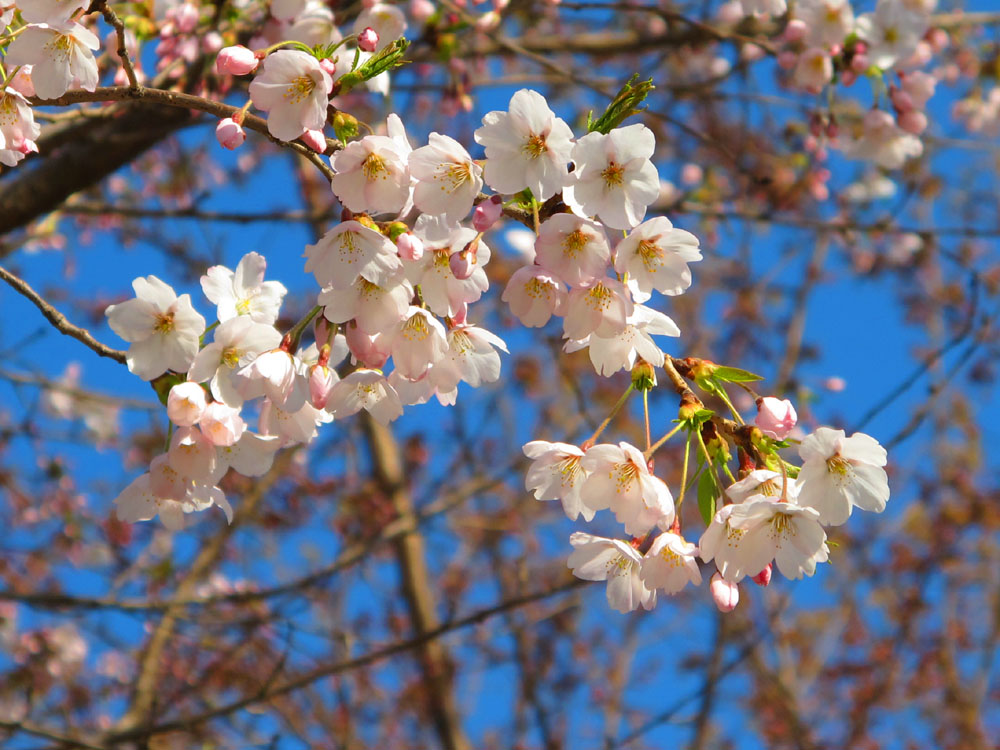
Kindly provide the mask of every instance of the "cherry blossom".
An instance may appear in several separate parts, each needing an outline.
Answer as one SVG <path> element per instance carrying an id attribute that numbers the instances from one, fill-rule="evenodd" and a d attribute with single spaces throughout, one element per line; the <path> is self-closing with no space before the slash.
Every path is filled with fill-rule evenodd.
<path id="1" fill-rule="evenodd" d="M 296 356 L 285 350 L 278 348 L 259 354 L 237 372 L 239 378 L 237 388 L 245 399 L 255 398 L 265 394 L 276 406 L 287 412 L 295 413 L 305 404 L 308 394 L 308 384 L 305 378 L 303 364 Z"/>
<path id="2" fill-rule="evenodd" d="M 267 260 L 255 251 L 243 256 L 236 268 L 235 272 L 223 266 L 211 266 L 201 278 L 201 286 L 207 298 L 217 305 L 217 316 L 220 322 L 225 322 L 238 316 L 247 316 L 256 323 L 273 325 L 277 319 L 282 301 L 288 290 L 278 281 L 264 281 Z"/>
<path id="3" fill-rule="evenodd" d="M 858 17 L 856 23 L 856 32 L 868 45 L 867 55 L 873 64 L 883 69 L 888 69 L 912 55 L 929 25 L 927 14 L 910 8 L 903 0 L 879 0 L 873 13 L 866 13 Z"/>
<path id="4" fill-rule="evenodd" d="M 401 148 L 398 140 L 387 136 L 370 135 L 348 144 L 330 159 L 336 174 L 331 180 L 331 187 L 343 205 L 354 212 L 399 213 L 410 198 L 410 175 L 407 165 L 408 151 Z"/>
<path id="5" fill-rule="evenodd" d="M 662 528 L 668 528 L 674 517 L 674 505 L 669 489 L 662 481 L 650 473 L 645 459 L 638 449 L 628 443 L 622 442 L 617 446 L 610 444 L 598 444 L 588 449 L 581 462 L 588 475 L 580 491 L 581 500 L 586 507 L 594 511 L 611 508 L 619 523 L 624 524 L 626 533 L 637 535 L 645 534 L 657 524 Z"/>
<path id="6" fill-rule="evenodd" d="M 778 440 L 784 440 L 795 426 L 797 422 L 797 414 L 792 402 L 786 399 L 782 400 L 769 396 L 758 399 L 757 403 L 758 411 L 754 423 L 767 435 Z"/>
<path id="7" fill-rule="evenodd" d="M 411 306 L 405 319 L 399 323 L 393 334 L 392 345 L 392 358 L 396 369 L 405 377 L 414 380 L 422 376 L 430 366 L 442 358 L 448 349 L 447 335 L 443 325 L 427 311 L 419 307 Z"/>
<path id="8" fill-rule="evenodd" d="M 498 193 L 513 194 L 528 188 L 537 200 L 544 201 L 562 189 L 568 180 L 568 165 L 573 144 L 573 135 L 568 125 L 554 114 L 543 97 L 535 91 L 522 88 L 511 97 L 508 112 L 492 111 L 483 116 L 483 125 L 474 134 L 476 142 L 484 146 L 487 159 L 484 175 L 486 183 Z"/>
<path id="9" fill-rule="evenodd" d="M 459 221 L 468 214 L 483 184 L 481 167 L 473 161 L 465 148 L 451 137 L 432 132 L 429 137 L 429 145 L 411 151 L 408 161 L 410 172 L 415 181 L 413 200 L 417 208 L 429 214 L 442 214 L 450 221 Z"/>
<path id="10" fill-rule="evenodd" d="M 246 366 L 258 355 L 277 348 L 282 337 L 272 326 L 256 322 L 248 315 L 228 319 L 215 329 L 213 342 L 201 349 L 195 357 L 188 372 L 188 378 L 199 383 L 209 381 L 212 394 L 214 398 L 236 408 L 243 404 L 244 399 L 240 392 L 237 377 L 238 368 Z"/>
<path id="11" fill-rule="evenodd" d="M 794 7 L 794 15 L 803 21 L 806 27 L 805 38 L 807 45 L 830 48 L 834 45 L 841 45 L 854 28 L 854 15 L 850 0 L 797 0 Z"/>
<path id="12" fill-rule="evenodd" d="M 567 299 L 566 291 L 560 279 L 536 264 L 520 268 L 512 274 L 502 295 L 502 301 L 508 303 L 512 312 L 525 327 L 542 327 L 547 323 L 553 314 L 561 314 Z"/>
<path id="13" fill-rule="evenodd" d="M 497 350 L 508 352 L 505 342 L 493 333 L 477 326 L 463 324 L 452 328 L 447 335 L 448 346 L 442 357 L 434 362 L 430 376 L 431 381 L 440 392 L 452 392 L 460 382 L 465 382 L 474 387 L 497 381 L 500 375 L 501 366 L 500 357 Z"/>
<path id="14" fill-rule="evenodd" d="M 564 346 L 564 351 L 571 352 L 587 348 L 592 363 L 599 374 L 608 377 L 622 369 L 631 369 L 639 358 L 658 367 L 663 366 L 665 354 L 650 336 L 654 335 L 679 336 L 680 330 L 669 316 L 643 305 L 636 305 L 633 312 L 626 320 L 626 325 L 621 332 L 606 337 L 593 333 L 581 340 L 569 340 Z"/>
<path id="15" fill-rule="evenodd" d="M 644 222 L 634 229 L 617 246 L 615 252 L 615 270 L 621 274 L 628 273 L 630 279 L 635 281 L 638 289 L 645 293 L 655 290 L 668 295 L 682 294 L 691 285 L 692 277 L 688 264 L 702 259 L 697 238 L 689 232 L 674 227 L 666 217 L 656 217 Z"/>
<path id="16" fill-rule="evenodd" d="M 491 251 L 475 230 L 463 227 L 437 227 L 432 229 L 429 223 L 423 225 L 418 221 L 415 231 L 423 242 L 426 251 L 419 261 L 404 262 L 407 277 L 412 284 L 420 287 L 424 302 L 434 314 L 444 317 L 453 317 L 468 304 L 477 301 L 488 288 L 489 283 L 484 267 L 490 260 Z M 476 261 L 467 279 L 457 279 L 451 268 L 451 256 L 462 251 L 472 242 L 477 242 Z"/>
<path id="17" fill-rule="evenodd" d="M 629 544 L 620 540 L 599 537 L 581 532 L 574 532 L 569 539 L 574 549 L 566 564 L 577 578 L 592 581 L 607 580 L 607 598 L 609 606 L 624 614 L 641 606 L 648 611 L 656 604 L 656 591 L 647 587 L 641 576 L 643 559 L 639 552 Z"/>
<path id="18" fill-rule="evenodd" d="M 886 472 L 887 452 L 875 439 L 863 433 L 856 433 L 847 438 L 845 431 L 822 427 L 802 440 L 798 452 L 804 463 L 797 479 L 799 491 L 798 503 L 816 510 L 822 523 L 837 526 L 846 522 L 855 506 L 868 511 L 883 512 L 890 494 Z"/>
<path id="19" fill-rule="evenodd" d="M 375 284 L 360 276 L 346 289 L 329 288 L 322 291 L 318 297 L 317 304 L 324 306 L 324 317 L 334 323 L 344 323 L 352 319 L 363 332 L 371 334 L 388 331 L 404 318 L 414 293 L 413 287 L 405 278 L 401 267 L 394 276 L 390 277 L 385 287 Z"/>
<path id="20" fill-rule="evenodd" d="M 598 223 L 570 214 L 557 214 L 542 223 L 535 245 L 535 261 L 543 268 L 572 286 L 587 285 L 605 276 L 610 260 L 611 253 L 603 227 Z"/>
<path id="21" fill-rule="evenodd" d="M 205 329 L 205 319 L 193 309 L 188 293 L 178 297 L 172 288 L 153 275 L 133 280 L 136 298 L 107 308 L 106 313 L 110 327 L 122 338 L 131 344 L 127 353 L 127 363 L 130 371 L 145 380 L 151 380 L 167 370 L 186 373 L 199 349 L 199 338 Z"/>
<path id="22" fill-rule="evenodd" d="M 851 132 L 842 141 L 842 148 L 847 158 L 868 160 L 887 169 L 896 169 L 902 166 L 908 158 L 917 157 L 923 153 L 923 145 L 917 137 L 905 131 L 898 126 L 891 114 L 882 110 L 874 109 L 866 113 L 859 132 Z"/>
<path id="23" fill-rule="evenodd" d="M 659 195 L 659 180 L 657 171 L 650 160 L 655 149 L 655 140 L 652 132 L 642 124 L 635 124 L 613 130 L 607 134 L 592 132 L 580 138 L 572 148 L 572 158 L 576 167 L 569 186 L 564 190 L 564 199 L 573 210 L 583 216 L 597 216 L 606 225 L 615 229 L 630 229 L 641 222 L 648 206 Z"/>
<path id="24" fill-rule="evenodd" d="M 377 370 L 359 369 L 349 374 L 334 386 L 329 397 L 327 408 L 335 417 L 342 418 L 355 414 L 362 409 L 366 409 L 379 423 L 387 424 L 401 415 L 403 411 L 399 396 L 381 372 Z"/>
<path id="25" fill-rule="evenodd" d="M 205 392 L 201 386 L 194 382 L 188 381 L 173 386 L 168 394 L 167 405 L 167 415 L 176 426 L 189 427 L 197 423 L 201 418 L 207 405 Z"/>
<path id="26" fill-rule="evenodd" d="M 94 91 L 98 83 L 98 66 L 92 51 L 100 48 L 100 41 L 91 31 L 76 22 L 64 21 L 27 26 L 10 44 L 4 61 L 9 65 L 32 65 L 31 78 L 37 96 L 42 99 L 56 99 L 75 85 L 87 91 Z"/>
<path id="27" fill-rule="evenodd" d="M 316 244 L 307 246 L 304 253 L 307 258 L 305 270 L 314 274 L 322 288 L 348 289 L 360 276 L 376 285 L 388 287 L 397 276 L 401 263 L 394 246 L 387 237 L 357 221 L 342 222 L 325 234 Z"/>
<path id="28" fill-rule="evenodd" d="M 596 511 L 583 503 L 580 493 L 581 488 L 588 475 L 581 462 L 585 454 L 579 447 L 565 443 L 537 440 L 526 443 L 523 447 L 523 453 L 533 461 L 525 476 L 525 488 L 534 494 L 537 500 L 560 500 L 566 516 L 571 520 L 575 520 L 581 515 L 588 522 L 594 519 Z"/>
<path id="29" fill-rule="evenodd" d="M 66 22 L 79 10 L 88 6 L 88 2 L 84 0 L 19 0 L 16 4 L 24 20 L 30 24 L 57 24 L 61 22 Z"/>
<path id="30" fill-rule="evenodd" d="M 299 50 L 282 49 L 268 55 L 263 62 L 261 71 L 250 84 L 249 93 L 256 107 L 268 113 L 267 123 L 269 133 L 280 140 L 289 141 L 296 139 L 308 130 L 322 130 L 326 121 L 328 98 L 333 82 L 330 76 L 313 56 Z"/>
<path id="31" fill-rule="evenodd" d="M 587 286 L 583 286 L 570 291 L 565 308 L 564 327 L 565 338 L 581 340 L 592 334 L 605 337 L 614 336 L 624 331 L 628 317 L 633 313 L 634 307 L 629 295 L 623 284 L 615 279 L 603 278 Z"/>
<path id="32" fill-rule="evenodd" d="M 643 558 L 641 577 L 646 586 L 651 589 L 658 589 L 669 595 L 677 593 L 690 583 L 696 585 L 701 584 L 702 578 L 697 559 L 697 547 L 679 535 L 669 531 L 658 535 Z"/>

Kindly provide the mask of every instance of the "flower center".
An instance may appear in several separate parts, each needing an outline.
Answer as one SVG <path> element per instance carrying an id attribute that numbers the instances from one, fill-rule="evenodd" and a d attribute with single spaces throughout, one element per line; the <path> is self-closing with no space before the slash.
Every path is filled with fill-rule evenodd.
<path id="1" fill-rule="evenodd" d="M 574 258 L 579 255 L 588 243 L 588 236 L 579 228 L 566 235 L 562 243 L 564 254 L 570 258 Z"/>
<path id="2" fill-rule="evenodd" d="M 614 297 L 614 293 L 602 283 L 599 283 L 589 290 L 587 297 L 590 306 L 595 310 L 606 310 L 610 307 Z"/>
<path id="3" fill-rule="evenodd" d="M 621 187 L 624 182 L 625 167 L 612 160 L 601 173 L 606 188 Z"/>
<path id="4" fill-rule="evenodd" d="M 634 561 L 624 555 L 619 554 L 617 557 L 613 558 L 607 562 L 607 573 L 608 577 L 616 577 L 629 575 L 634 564 Z"/>
<path id="5" fill-rule="evenodd" d="M 385 160 L 381 157 L 373 153 L 368 156 L 364 161 L 362 165 L 362 171 L 368 181 L 372 181 L 378 178 L 385 179 L 388 171 L 386 167 Z"/>
<path id="6" fill-rule="evenodd" d="M 529 296 L 535 299 L 544 299 L 548 300 L 551 296 L 553 290 L 550 284 L 536 277 L 525 283 L 525 293 Z"/>
<path id="7" fill-rule="evenodd" d="M 780 489 L 773 479 L 769 479 L 759 484 L 758 491 L 762 494 L 771 497 L 778 495 Z"/>
<path id="8" fill-rule="evenodd" d="M 790 515 L 783 513 L 776 513 L 772 518 L 770 522 L 773 532 L 776 537 L 784 537 L 790 533 L 794 533 L 794 528 L 792 524 Z"/>
<path id="9" fill-rule="evenodd" d="M 532 133 L 525 142 L 522 147 L 522 152 L 530 158 L 535 159 L 548 152 L 548 149 L 545 138 L 546 137 Z"/>
<path id="10" fill-rule="evenodd" d="M 234 347 L 231 347 L 224 350 L 222 354 L 221 362 L 231 369 L 235 368 L 239 364 L 240 354 L 239 350 Z"/>
<path id="11" fill-rule="evenodd" d="M 612 471 L 612 477 L 615 478 L 616 486 L 616 492 L 620 494 L 624 492 L 628 492 L 638 475 L 638 467 L 631 461 L 627 461 L 623 463 L 616 464 Z"/>
<path id="12" fill-rule="evenodd" d="M 8 94 L 3 94 L 0 98 L 0 124 L 7 125 L 12 125 L 17 121 L 18 117 L 14 97 Z"/>
<path id="13" fill-rule="evenodd" d="M 647 239 L 643 239 L 638 243 L 637 253 L 647 271 L 653 272 L 661 264 L 663 253 L 662 248 L 654 242 Z"/>
<path id="14" fill-rule="evenodd" d="M 561 476 L 561 485 L 564 487 L 574 487 L 583 472 L 579 456 L 574 456 L 570 455 L 555 464 L 554 468 Z"/>
<path id="15" fill-rule="evenodd" d="M 312 93 L 316 86 L 316 82 L 308 75 L 302 75 L 292 80 L 285 92 L 284 98 L 288 99 L 293 103 L 298 103 L 302 101 Z"/>
<path id="16" fill-rule="evenodd" d="M 423 315 L 415 314 L 407 320 L 401 331 L 402 335 L 409 341 L 423 341 L 429 336 L 429 330 Z"/>
<path id="17" fill-rule="evenodd" d="M 163 334 L 167 334 L 171 332 L 175 329 L 174 312 L 171 311 L 166 313 L 161 313 L 156 316 L 156 321 L 154 329 L 157 333 Z"/>
<path id="18" fill-rule="evenodd" d="M 679 568 L 684 566 L 684 562 L 683 558 L 668 546 L 664 546 L 660 552 L 660 556 L 669 567 L 674 568 Z"/>
<path id="19" fill-rule="evenodd" d="M 437 178 L 442 184 L 441 189 L 447 192 L 452 193 L 456 191 L 466 183 L 472 181 L 472 166 L 471 162 L 460 162 L 454 163 L 443 164 L 438 167 L 437 174 Z"/>

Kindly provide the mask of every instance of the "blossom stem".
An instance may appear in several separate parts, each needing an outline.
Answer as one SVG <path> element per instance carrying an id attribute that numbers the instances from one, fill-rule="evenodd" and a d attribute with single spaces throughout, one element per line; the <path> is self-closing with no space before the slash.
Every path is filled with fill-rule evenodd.
<path id="1" fill-rule="evenodd" d="M 322 306 L 316 306 L 313 307 L 309 313 L 305 316 L 288 331 L 283 338 L 282 345 L 283 349 L 287 341 L 289 353 L 293 353 L 297 350 L 299 341 L 304 330 L 322 310 Z"/>
<path id="2" fill-rule="evenodd" d="M 314 50 L 307 45 L 301 42 L 293 40 L 285 40 L 275 44 L 258 53 L 258 57 L 262 59 L 273 52 L 283 47 L 293 47 L 314 56 Z"/>
<path id="3" fill-rule="evenodd" d="M 676 503 L 676 510 L 679 511 L 684 498 L 687 487 L 687 477 L 689 465 L 689 461 L 691 440 L 691 435 L 689 432 L 685 445 L 682 467 L 682 475 L 680 485 L 680 490 L 678 499 Z"/>
<path id="4" fill-rule="evenodd" d="M 532 196 L 532 214 L 535 234 L 537 235 L 539 234 L 540 228 L 539 209 L 537 200 Z"/>
<path id="5" fill-rule="evenodd" d="M 648 458 L 661 446 L 681 429 L 687 425 L 687 422 L 682 421 L 677 426 L 651 446 L 649 446 L 645 452 L 645 456 Z"/>
<path id="6" fill-rule="evenodd" d="M 200 337 L 200 344 L 204 346 L 205 338 L 208 333 L 216 328 L 220 325 L 220 321 L 218 319 L 206 328 Z"/>
<path id="7" fill-rule="evenodd" d="M 745 423 L 740 414 L 731 402 L 726 392 L 724 387 L 720 385 L 715 390 L 715 392 L 731 411 L 736 421 L 741 425 Z"/>
<path id="8" fill-rule="evenodd" d="M 620 410 L 625 403 L 628 397 L 634 389 L 634 386 L 630 384 L 628 388 L 619 399 L 614 406 L 609 414 L 597 428 L 588 440 L 583 443 L 584 446 L 592 446 L 596 440 L 614 417 Z"/>
<path id="9" fill-rule="evenodd" d="M 646 444 L 646 452 L 649 453 L 651 446 L 650 422 L 648 402 L 648 389 L 643 390 L 643 404 L 645 428 Z M 647 454 L 646 458 L 648 461 L 650 457 Z"/>

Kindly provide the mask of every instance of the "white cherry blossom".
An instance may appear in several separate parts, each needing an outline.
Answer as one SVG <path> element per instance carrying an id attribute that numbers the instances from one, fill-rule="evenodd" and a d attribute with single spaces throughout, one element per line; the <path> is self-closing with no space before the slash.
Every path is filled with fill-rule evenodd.
<path id="1" fill-rule="evenodd" d="M 75 86 L 88 91 L 95 91 L 99 78 L 97 62 L 92 51 L 100 48 L 100 41 L 90 30 L 75 22 L 66 21 L 27 26 L 10 44 L 5 58 L 7 66 L 32 65 L 31 78 L 37 96 L 42 99 L 56 99 Z"/>
<path id="2" fill-rule="evenodd" d="M 592 581 L 607 581 L 607 599 L 610 607 L 624 614 L 640 607 L 650 611 L 656 604 L 656 591 L 647 587 L 641 578 L 642 557 L 636 549 L 624 541 L 599 537 L 581 532 L 574 532 L 569 540 L 574 549 L 566 564 L 577 578 Z"/>
<path id="3" fill-rule="evenodd" d="M 567 299 L 566 291 L 560 279 L 538 265 L 528 265 L 520 268 L 512 274 L 502 295 L 502 301 L 508 303 L 512 312 L 525 327 L 542 327 L 547 323 L 553 314 L 561 314 Z"/>
<path id="4" fill-rule="evenodd" d="M 797 0 L 794 9 L 795 16 L 803 21 L 807 27 L 805 40 L 808 46 L 821 46 L 829 48 L 835 45 L 842 45 L 849 34 L 853 31 L 855 20 L 850 0 Z"/>
<path id="5" fill-rule="evenodd" d="M 244 476 L 255 477 L 261 476 L 271 469 L 276 452 L 281 447 L 282 441 L 278 436 L 262 435 L 245 430 L 237 442 L 232 445 L 217 446 L 217 465 L 221 467 L 232 468 Z"/>
<path id="6" fill-rule="evenodd" d="M 845 523 L 855 506 L 868 511 L 881 512 L 885 509 L 890 493 L 886 471 L 887 452 L 875 439 L 863 433 L 856 433 L 847 438 L 845 431 L 821 427 L 803 440 L 799 447 L 799 455 L 804 460 L 797 480 L 799 504 L 817 510 L 821 523 L 836 526 Z"/>
<path id="7" fill-rule="evenodd" d="M 385 213 L 399 213 L 410 198 L 410 176 L 407 164 L 409 149 L 403 151 L 398 140 L 387 136 L 369 135 L 348 144 L 331 158 L 331 164 L 336 174 L 331 180 L 332 190 L 344 206 L 354 212 Z"/>
<path id="8" fill-rule="evenodd" d="M 583 467 L 589 474 L 579 492 L 584 505 L 594 511 L 611 508 L 618 522 L 624 524 L 626 533 L 633 535 L 642 535 L 658 524 L 662 528 L 668 528 L 674 519 L 674 504 L 669 490 L 663 481 L 650 474 L 645 457 L 636 447 L 622 441 L 618 446 L 610 444 L 599 444 L 589 448 L 581 461 Z"/>
<path id="9" fill-rule="evenodd" d="M 346 289 L 327 288 L 322 291 L 318 297 L 317 304 L 324 306 L 324 317 L 334 323 L 344 323 L 353 319 L 359 328 L 366 333 L 373 334 L 390 331 L 404 318 L 414 294 L 413 286 L 406 280 L 401 267 L 385 288 L 360 276 Z"/>
<path id="10" fill-rule="evenodd" d="M 665 355 L 651 337 L 652 335 L 679 336 L 681 332 L 672 319 L 658 311 L 643 305 L 635 305 L 633 313 L 627 318 L 625 328 L 619 333 L 604 337 L 593 333 L 581 340 L 569 340 L 564 346 L 564 351 L 572 352 L 587 348 L 592 363 L 599 375 L 607 377 L 622 369 L 631 369 L 639 357 L 657 367 L 663 367 Z"/>
<path id="11" fill-rule="evenodd" d="M 395 368 L 404 377 L 414 380 L 421 377 L 431 365 L 440 360 L 448 350 L 447 335 L 443 325 L 427 311 L 419 307 L 411 306 L 405 319 L 398 324 L 392 340 L 392 357 Z"/>
<path id="12" fill-rule="evenodd" d="M 237 388 L 246 400 L 265 395 L 277 406 L 286 412 L 295 413 L 305 404 L 308 396 L 308 383 L 304 374 L 304 365 L 296 356 L 282 349 L 278 348 L 260 354 L 239 370 Z"/>
<path id="13" fill-rule="evenodd" d="M 151 380 L 166 371 L 186 372 L 198 351 L 199 339 L 205 328 L 205 319 L 193 309 L 188 293 L 178 297 L 172 288 L 153 275 L 133 280 L 136 298 L 107 308 L 106 313 L 111 329 L 131 345 L 127 353 L 127 363 L 130 371 L 144 380 Z"/>
<path id="14" fill-rule="evenodd" d="M 923 145 L 919 138 L 899 127 L 891 114 L 882 110 L 875 109 L 867 111 L 860 127 L 841 136 L 841 148 L 848 158 L 870 161 L 886 169 L 896 169 L 902 167 L 907 159 L 920 156 L 923 152 Z"/>
<path id="15" fill-rule="evenodd" d="M 88 0 L 17 0 L 17 8 L 26 22 L 32 24 L 56 24 L 69 21 L 76 11 L 89 6 Z"/>
<path id="16" fill-rule="evenodd" d="M 278 140 L 291 141 L 302 135 L 308 130 L 323 130 L 326 120 L 329 93 L 333 83 L 332 78 L 320 65 L 315 57 L 300 50 L 280 49 L 270 54 L 264 59 L 259 73 L 249 86 L 249 93 L 256 108 L 268 112 L 267 123 L 269 133 Z"/>
<path id="17" fill-rule="evenodd" d="M 255 251 L 243 256 L 236 268 L 235 272 L 223 266 L 211 266 L 201 278 L 201 286 L 207 298 L 217 305 L 217 316 L 220 322 L 225 322 L 238 316 L 247 316 L 256 323 L 272 325 L 276 322 L 281 304 L 287 290 L 279 281 L 263 281 L 266 268 L 266 259 Z"/>
<path id="18" fill-rule="evenodd" d="M 472 160 L 465 148 L 451 137 L 432 132 L 429 137 L 429 145 L 411 151 L 408 161 L 410 172 L 415 181 L 413 200 L 418 210 L 435 215 L 445 215 L 449 221 L 460 221 L 468 214 L 483 185 L 482 168 Z"/>
<path id="19" fill-rule="evenodd" d="M 267 397 L 262 404 L 258 421 L 259 432 L 261 436 L 273 436 L 282 447 L 298 443 L 306 444 L 312 441 L 318 434 L 318 425 L 331 422 L 334 418 L 325 410 L 316 409 L 306 401 L 296 411 L 282 409 Z"/>
<path id="20" fill-rule="evenodd" d="M 258 355 L 277 348 L 281 340 L 281 334 L 270 325 L 255 322 L 249 314 L 227 319 L 215 329 L 213 343 L 207 345 L 198 352 L 188 372 L 190 380 L 200 383 L 211 380 L 210 386 L 213 397 L 235 408 L 240 408 L 245 398 L 240 394 L 237 376 L 238 369 L 246 366 Z"/>
<path id="21" fill-rule="evenodd" d="M 566 516 L 571 520 L 576 520 L 581 514 L 586 522 L 590 522 L 597 512 L 584 504 L 581 498 L 580 491 L 588 475 L 581 462 L 585 454 L 579 447 L 566 443 L 537 440 L 526 443 L 523 447 L 524 455 L 533 460 L 525 476 L 525 488 L 534 494 L 537 500 L 560 500 Z"/>
<path id="22" fill-rule="evenodd" d="M 656 217 L 644 222 L 630 232 L 617 246 L 615 252 L 615 270 L 621 274 L 628 273 L 630 280 L 634 280 L 639 290 L 648 294 L 654 289 L 666 295 L 677 295 L 682 293 L 691 285 L 692 277 L 688 264 L 702 259 L 697 238 L 690 232 L 677 228 L 665 217 Z"/>
<path id="23" fill-rule="evenodd" d="M 307 258 L 305 270 L 314 274 L 321 288 L 348 289 L 359 276 L 377 285 L 385 287 L 391 284 L 401 266 L 395 247 L 387 237 L 357 221 L 351 220 L 342 222 L 325 234 L 316 244 L 307 246 L 304 253 Z"/>
<path id="24" fill-rule="evenodd" d="M 474 135 L 476 142 L 484 146 L 487 159 L 484 175 L 486 183 L 498 193 L 515 194 L 528 187 L 537 200 L 544 201 L 562 189 L 568 180 L 568 165 L 573 144 L 573 134 L 568 125 L 554 114 L 543 97 L 536 91 L 521 89 L 512 96 L 507 112 L 491 111 L 483 117 L 483 126 L 476 130 Z"/>
<path id="25" fill-rule="evenodd" d="M 612 130 L 608 135 L 593 131 L 580 138 L 573 147 L 572 158 L 576 167 L 569 185 L 563 192 L 564 200 L 577 213 L 583 216 L 596 216 L 607 226 L 616 229 L 630 229 L 641 222 L 649 205 L 658 197 L 660 187 L 657 171 L 650 160 L 655 150 L 655 139 L 653 133 L 641 123 Z"/>
<path id="26" fill-rule="evenodd" d="M 337 419 L 355 414 L 363 408 L 382 424 L 387 424 L 401 415 L 403 410 L 399 396 L 383 374 L 377 370 L 359 369 L 348 375 L 335 385 L 328 400 L 327 408 Z"/>
<path id="27" fill-rule="evenodd" d="M 479 235 L 475 230 L 464 227 L 452 228 L 443 234 L 423 233 L 419 231 L 423 228 L 419 221 L 415 231 L 425 244 L 425 252 L 419 261 L 403 261 L 408 280 L 415 286 L 419 285 L 424 302 L 434 314 L 444 317 L 453 317 L 471 303 L 479 299 L 488 288 L 489 282 L 484 267 L 490 260 L 491 252 L 486 243 L 478 239 L 475 268 L 467 279 L 457 279 L 452 270 L 450 261 L 453 254 L 461 251 Z"/>
<path id="28" fill-rule="evenodd" d="M 873 13 L 866 13 L 858 17 L 856 23 L 856 32 L 868 45 L 867 55 L 873 64 L 885 70 L 894 66 L 897 62 L 905 60 L 914 53 L 929 24 L 929 16 L 920 10 L 915 11 L 900 0 L 879 0 Z"/>
<path id="29" fill-rule="evenodd" d="M 406 16 L 398 7 L 387 3 L 376 3 L 360 11 L 352 27 L 355 34 L 359 34 L 367 28 L 373 29 L 378 36 L 379 42 L 376 51 L 381 49 L 403 36 L 407 27 Z"/>
<path id="30" fill-rule="evenodd" d="M 439 391 L 449 393 L 455 389 L 459 382 L 465 382 L 474 387 L 478 387 L 484 383 L 494 382 L 499 378 L 501 366 L 500 357 L 496 349 L 508 353 L 505 342 L 493 333 L 477 326 L 464 324 L 452 328 L 447 335 L 448 346 L 442 357 L 434 363 L 430 373 L 431 381 Z"/>
<path id="31" fill-rule="evenodd" d="M 605 276 L 610 262 L 611 252 L 604 229 L 600 224 L 572 214 L 555 214 L 541 224 L 535 246 L 535 262 L 571 286 L 581 286 L 589 284 Z"/>
<path id="32" fill-rule="evenodd" d="M 604 337 L 612 337 L 624 331 L 628 317 L 634 312 L 634 306 L 624 285 L 615 279 L 603 278 L 589 285 L 571 289 L 565 306 L 564 329 L 564 336 L 569 339 L 581 340 L 592 334 Z"/>
<path id="33" fill-rule="evenodd" d="M 702 578 L 697 560 L 697 547 L 676 533 L 668 531 L 658 535 L 644 556 L 641 569 L 641 578 L 648 588 L 662 590 L 666 595 L 675 594 L 689 584 L 700 585 Z"/>

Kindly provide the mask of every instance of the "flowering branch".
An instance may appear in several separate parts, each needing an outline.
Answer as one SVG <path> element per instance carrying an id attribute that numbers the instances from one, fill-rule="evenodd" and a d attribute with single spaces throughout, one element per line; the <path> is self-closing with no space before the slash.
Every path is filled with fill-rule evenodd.
<path id="1" fill-rule="evenodd" d="M 126 364 L 126 355 L 124 351 L 113 349 L 96 340 L 87 330 L 73 324 L 60 312 L 47 302 L 26 282 L 0 266 L 0 277 L 21 294 L 30 300 L 42 313 L 57 330 L 78 340 L 100 355 L 114 360 L 122 364 Z"/>

